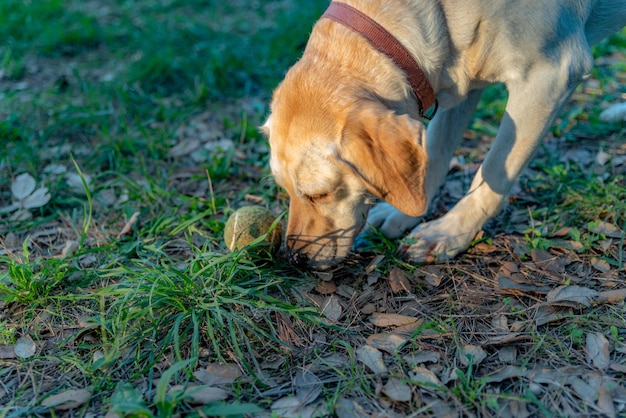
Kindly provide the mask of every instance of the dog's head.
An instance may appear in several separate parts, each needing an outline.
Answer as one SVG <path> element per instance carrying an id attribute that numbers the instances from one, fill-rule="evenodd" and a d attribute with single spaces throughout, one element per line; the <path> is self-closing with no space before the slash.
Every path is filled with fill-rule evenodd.
<path id="1" fill-rule="evenodd" d="M 286 251 L 291 263 L 323 270 L 341 261 L 348 253 L 355 237 L 364 225 L 369 206 L 378 198 L 387 201 L 403 213 L 414 216 L 422 215 L 426 208 L 424 179 L 427 162 L 425 150 L 425 128 L 421 123 L 405 114 L 399 114 L 384 104 L 357 76 L 319 67 L 320 57 L 306 55 L 288 72 L 284 80 L 274 93 L 271 108 L 271 114 L 262 129 L 269 138 L 271 152 L 270 163 L 272 172 L 278 184 L 286 189 L 290 197 L 288 224 L 286 232 Z"/>

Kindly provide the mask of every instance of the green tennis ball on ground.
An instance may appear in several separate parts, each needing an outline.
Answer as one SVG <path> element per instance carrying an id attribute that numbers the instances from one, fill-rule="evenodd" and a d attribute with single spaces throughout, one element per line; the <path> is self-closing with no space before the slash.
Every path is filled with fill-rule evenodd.
<path id="1" fill-rule="evenodd" d="M 276 220 L 276 216 L 269 210 L 260 206 L 245 206 L 235 211 L 228 219 L 225 225 L 224 232 L 224 239 L 227 246 L 231 251 L 244 248 L 259 237 L 269 232 L 273 224 Z M 280 246 L 281 242 L 282 229 L 280 224 L 277 224 L 275 228 L 268 234 L 264 240 L 267 250 L 271 253 L 276 252 Z"/>

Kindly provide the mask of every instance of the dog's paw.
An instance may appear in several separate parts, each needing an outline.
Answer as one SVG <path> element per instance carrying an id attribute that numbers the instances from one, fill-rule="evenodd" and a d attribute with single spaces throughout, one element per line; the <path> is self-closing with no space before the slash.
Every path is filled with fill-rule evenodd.
<path id="1" fill-rule="evenodd" d="M 375 229 L 389 239 L 395 239 L 400 237 L 413 228 L 419 223 L 419 217 L 412 217 L 402 213 L 388 203 L 384 202 L 378 204 L 371 209 L 368 216 L 366 226 L 364 232 L 370 235 Z"/>
<path id="2" fill-rule="evenodd" d="M 615 122 L 626 121 L 626 102 L 622 103 L 615 104 L 609 107 L 602 112 L 601 111 L 600 118 L 601 120 L 607 122 Z"/>
<path id="3" fill-rule="evenodd" d="M 457 223 L 445 219 L 445 217 L 426 223 L 420 225 L 412 231 L 406 239 L 400 244 L 399 253 L 410 260 L 417 263 L 439 263 L 444 262 L 453 258 L 460 253 L 466 250 L 476 235 L 477 231 L 473 230 L 464 230 L 464 228 L 459 228 Z"/>

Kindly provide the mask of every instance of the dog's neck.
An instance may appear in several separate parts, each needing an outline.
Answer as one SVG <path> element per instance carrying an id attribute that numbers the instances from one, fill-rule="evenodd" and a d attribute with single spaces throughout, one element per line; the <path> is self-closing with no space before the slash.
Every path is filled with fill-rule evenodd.
<path id="1" fill-rule="evenodd" d="M 437 103 L 433 89 L 428 79 L 410 52 L 388 31 L 374 20 L 359 10 L 343 2 L 333 1 L 322 17 L 338 22 L 364 37 L 372 47 L 392 60 L 404 73 L 417 101 L 420 116 L 429 118 L 426 114 L 429 109 L 433 107 L 432 116 L 436 112 Z"/>
<path id="2" fill-rule="evenodd" d="M 382 26 L 406 48 L 419 65 L 436 94 L 438 90 L 444 61 L 448 55 L 449 43 L 445 20 L 440 2 L 429 0 L 339 0 L 365 14 Z M 372 47 L 372 59 L 363 60 L 363 55 L 358 58 L 364 61 L 358 62 L 360 68 L 354 68 L 351 74 L 360 73 L 364 79 L 373 80 L 374 94 L 401 113 L 407 113 L 417 116 L 421 112 L 413 96 L 411 88 L 402 71 L 390 61 L 395 70 L 391 71 L 388 67 L 380 68 L 379 52 Z M 336 32 L 326 25 L 338 27 L 343 26 L 327 19 L 321 19 L 324 29 L 320 28 L 326 35 L 332 38 Z M 339 66 L 352 66 L 354 61 L 350 62 L 342 59 L 343 54 L 349 56 L 355 52 L 349 49 L 337 50 L 340 54 L 337 58 Z M 354 37 L 363 38 L 347 28 L 342 28 L 352 32 Z M 375 68 L 369 65 L 376 62 Z"/>

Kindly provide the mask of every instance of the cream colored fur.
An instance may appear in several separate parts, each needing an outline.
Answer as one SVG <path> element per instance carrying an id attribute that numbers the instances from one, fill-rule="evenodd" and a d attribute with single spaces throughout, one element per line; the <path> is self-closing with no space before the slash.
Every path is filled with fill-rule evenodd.
<path id="1" fill-rule="evenodd" d="M 403 74 L 388 58 L 373 49 L 362 37 L 332 20 L 321 19 L 314 28 L 302 58 L 290 70 L 273 95 L 270 116 L 263 128 L 270 140 L 272 173 L 290 195 L 289 219 L 286 234 L 287 253 L 293 262 L 323 270 L 342 260 L 350 250 L 354 237 L 364 226 L 369 211 L 369 224 L 394 239 L 409 230 L 416 243 L 401 250 L 415 262 L 441 262 L 465 250 L 486 221 L 502 209 L 509 191 L 564 103 L 593 65 L 590 45 L 626 25 L 626 1 L 546 0 L 344 0 L 380 23 L 403 43 L 419 63 L 434 88 L 441 108 L 426 130 L 417 116 L 417 105 Z M 480 98 L 481 89 L 492 83 L 505 83 L 510 95 L 497 136 L 465 197 L 443 218 L 419 225 L 419 218 L 445 179 L 450 160 L 461 139 Z M 368 210 L 376 199 L 388 202 Z"/>

